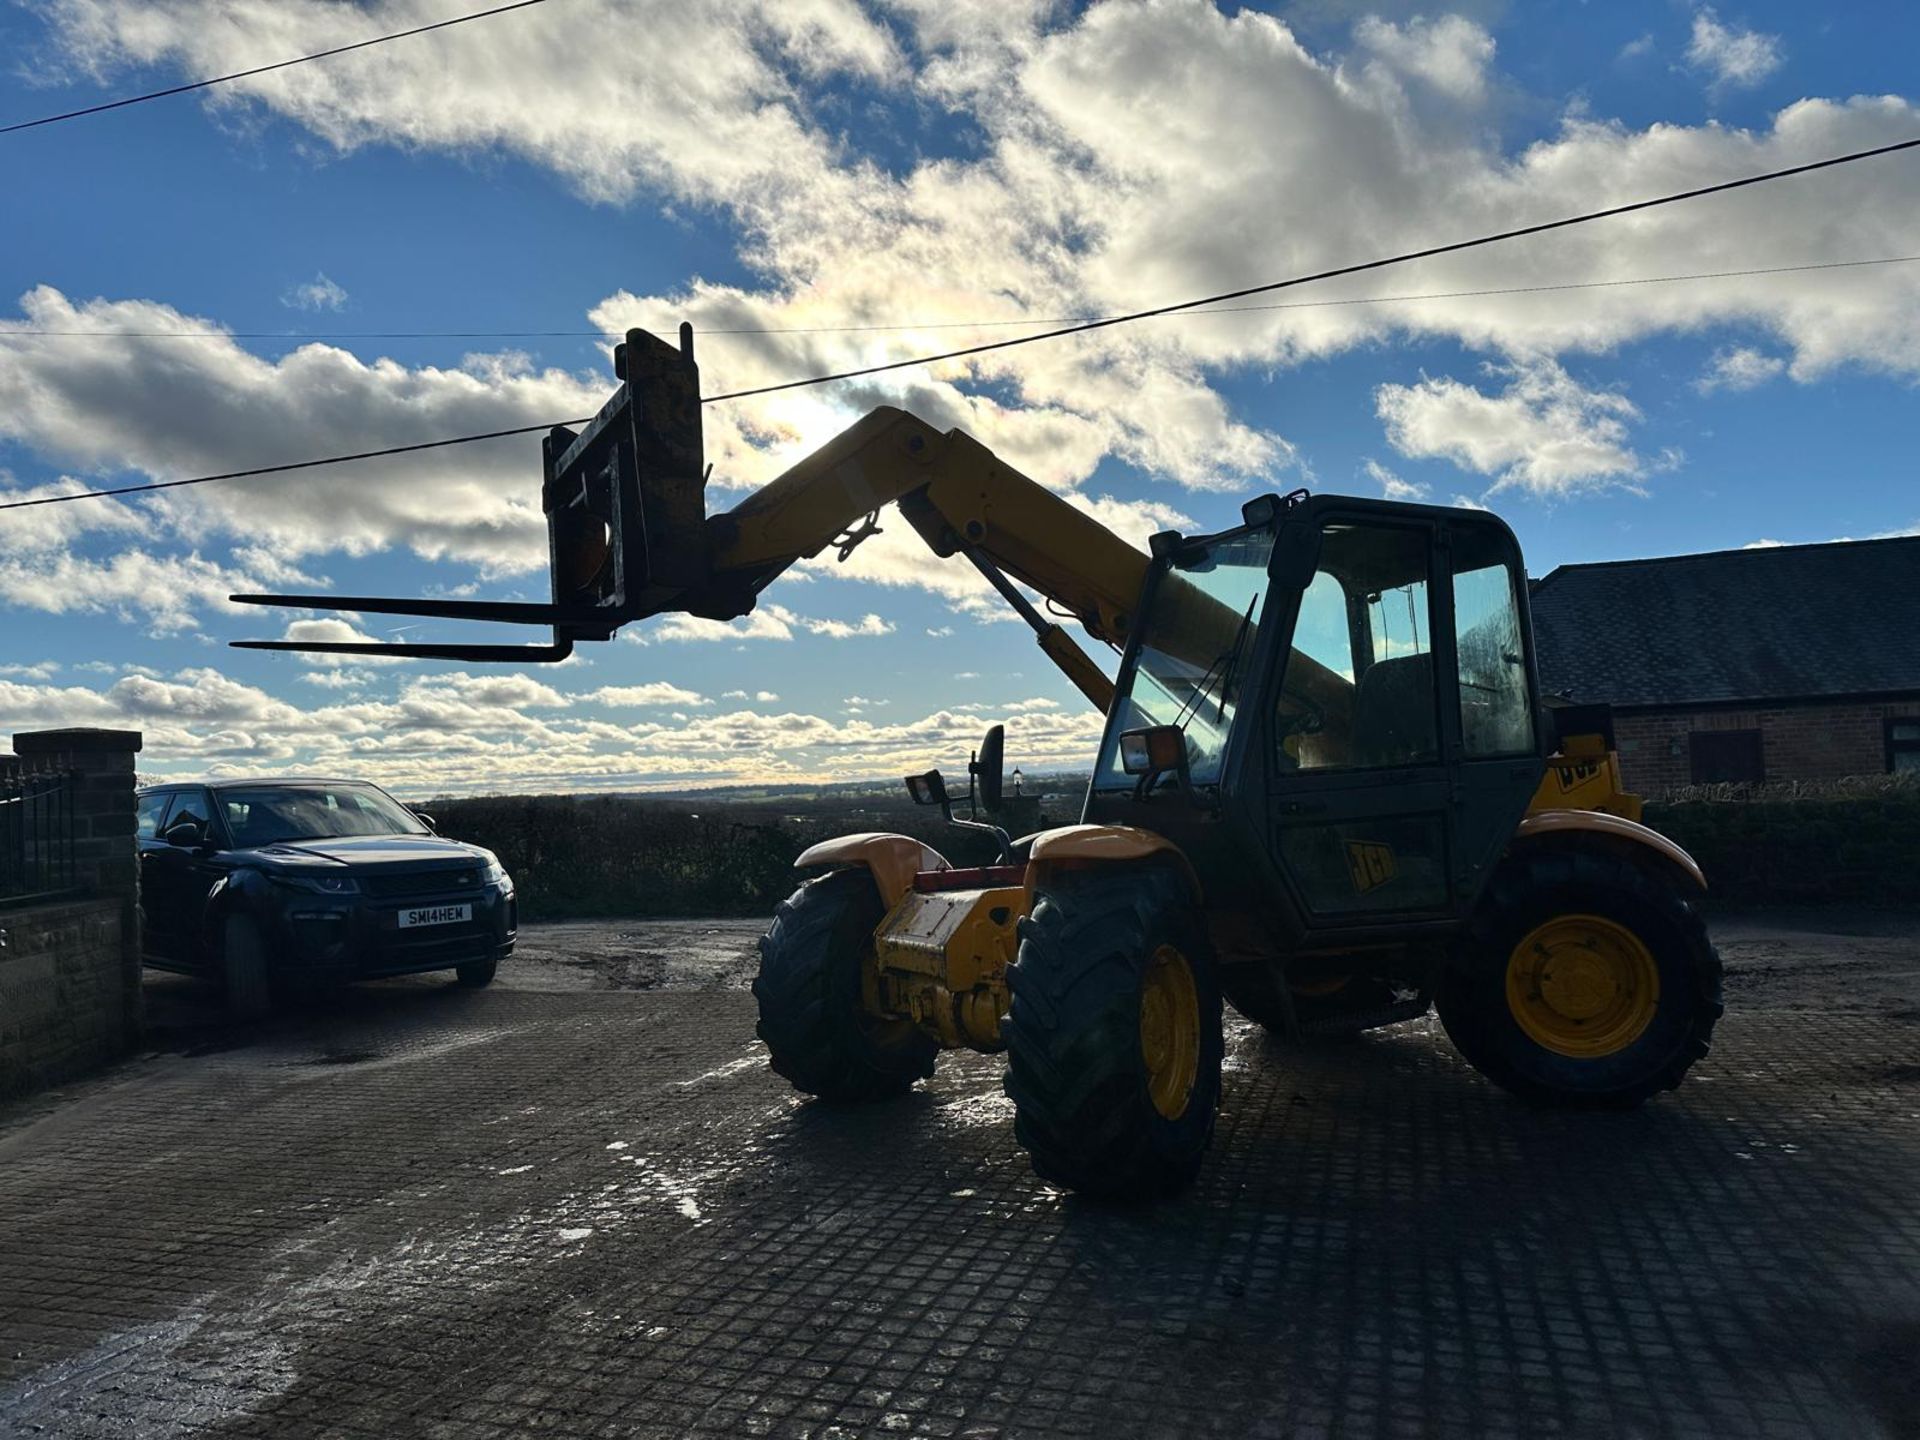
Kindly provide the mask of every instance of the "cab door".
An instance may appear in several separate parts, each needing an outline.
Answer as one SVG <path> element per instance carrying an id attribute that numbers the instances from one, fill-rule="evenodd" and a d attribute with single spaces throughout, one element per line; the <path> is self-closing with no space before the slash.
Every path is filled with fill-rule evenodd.
<path id="1" fill-rule="evenodd" d="M 1274 750 L 1269 818 L 1275 859 L 1310 931 L 1461 917 L 1473 906 L 1537 786 L 1544 767 L 1525 580 L 1517 544 L 1504 523 L 1483 512 L 1343 501 L 1320 516 L 1313 565 L 1300 597 L 1269 720 Z"/>
<path id="2" fill-rule="evenodd" d="M 1320 520 L 1315 562 L 1298 602 L 1290 649 L 1280 660 L 1280 680 L 1270 721 L 1274 754 L 1268 813 L 1274 857 L 1310 931 L 1448 917 L 1454 903 L 1448 722 L 1440 699 L 1451 651 L 1438 519 L 1435 512 L 1403 507 L 1362 507 L 1347 515 L 1333 510 Z"/>

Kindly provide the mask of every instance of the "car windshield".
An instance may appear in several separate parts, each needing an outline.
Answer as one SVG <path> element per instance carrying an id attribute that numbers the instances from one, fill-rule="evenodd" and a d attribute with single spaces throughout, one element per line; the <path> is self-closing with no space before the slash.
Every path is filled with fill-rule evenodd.
<path id="1" fill-rule="evenodd" d="M 1177 725 L 1185 731 L 1190 779 L 1197 784 L 1216 784 L 1228 734 L 1253 654 L 1275 533 L 1270 527 L 1230 534 L 1176 561 L 1158 584 L 1134 663 L 1119 676 L 1120 693 L 1109 722 L 1094 783 L 1101 788 L 1131 787 L 1118 758 L 1118 737 L 1122 732 L 1157 725 Z"/>
<path id="2" fill-rule="evenodd" d="M 351 836 L 421 834 L 431 833 L 420 820 L 384 793 L 370 786 L 351 784 L 302 784 L 219 790 L 216 795 L 235 848 L 250 848 L 279 842 Z"/>

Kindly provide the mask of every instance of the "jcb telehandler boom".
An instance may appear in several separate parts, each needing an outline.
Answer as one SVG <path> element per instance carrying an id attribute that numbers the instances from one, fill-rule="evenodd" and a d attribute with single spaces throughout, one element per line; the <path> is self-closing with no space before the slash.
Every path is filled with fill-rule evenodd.
<path id="1" fill-rule="evenodd" d="M 1108 1196 L 1166 1193 L 1200 1166 L 1221 1090 L 1222 1000 L 1283 1038 L 1394 1023 L 1433 1006 L 1469 1062 L 1506 1089 L 1535 1100 L 1618 1107 L 1672 1088 L 1706 1049 L 1720 1010 L 1720 965 L 1695 905 L 1705 880 L 1681 848 L 1638 822 L 1638 799 L 1621 791 L 1605 710 L 1541 703 L 1519 548 L 1504 523 L 1484 512 L 1299 493 L 1248 502 L 1240 526 L 1213 536 L 1158 535 L 1146 556 L 958 431 L 942 434 L 903 411 L 881 408 L 730 511 L 704 515 L 697 380 L 685 327 L 680 350 L 636 330 L 617 354 L 622 388 L 584 432 L 554 431 L 544 449 L 554 603 L 544 606 L 309 597 L 235 597 L 265 603 L 551 624 L 550 647 L 253 644 L 470 659 L 550 659 L 635 619 L 673 610 L 722 620 L 751 610 L 757 592 L 798 559 L 860 544 L 892 501 L 936 553 L 973 562 L 1033 627 L 1042 647 L 1107 717 L 1080 823 L 1005 842 L 998 865 L 960 870 L 906 835 L 858 834 L 811 847 L 795 864 L 814 874 L 776 911 L 754 988 L 772 1067 L 804 1091 L 832 1100 L 881 1099 L 929 1075 L 941 1048 L 1007 1051 L 1017 1134 L 1043 1178 Z M 1113 682 L 1024 597 L 1017 579 L 1123 652 Z M 967 797 L 995 809 L 1001 764 L 997 732 L 972 766 Z M 951 805 L 934 770 L 908 780 L 917 800 Z"/>

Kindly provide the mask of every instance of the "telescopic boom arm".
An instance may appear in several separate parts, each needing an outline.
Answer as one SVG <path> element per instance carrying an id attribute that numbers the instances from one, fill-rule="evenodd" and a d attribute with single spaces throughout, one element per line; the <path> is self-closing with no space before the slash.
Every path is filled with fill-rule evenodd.
<path id="1" fill-rule="evenodd" d="M 638 329 L 615 352 L 621 388 L 582 433 L 556 427 L 544 443 L 543 507 L 548 519 L 554 600 L 549 604 L 327 596 L 235 595 L 243 603 L 553 626 L 552 645 L 391 645 L 368 642 L 237 641 L 242 648 L 541 663 L 565 659 L 577 639 L 607 640 L 626 622 L 676 611 L 723 621 L 752 611 L 760 591 L 791 566 L 837 544 L 842 560 L 878 529 L 878 511 L 893 502 L 936 555 L 969 559 L 1032 627 L 1042 649 L 1092 703 L 1104 711 L 1113 697 L 1113 684 L 1066 632 L 1034 607 L 1013 582 L 1021 582 L 1076 619 L 1096 640 L 1125 644 L 1149 565 L 1147 557 L 1074 505 L 1017 471 L 959 429 L 942 432 L 904 410 L 881 406 L 732 509 L 705 516 L 698 380 L 690 327 L 682 326 L 679 350 Z"/>

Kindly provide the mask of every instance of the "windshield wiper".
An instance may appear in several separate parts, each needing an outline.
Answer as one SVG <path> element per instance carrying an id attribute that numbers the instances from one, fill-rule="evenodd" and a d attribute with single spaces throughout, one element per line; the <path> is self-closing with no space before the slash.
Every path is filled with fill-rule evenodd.
<path id="1" fill-rule="evenodd" d="M 1184 732 L 1188 723 L 1196 716 L 1205 697 L 1207 684 L 1218 669 L 1220 674 L 1216 723 L 1223 721 L 1231 686 L 1251 623 L 1252 614 L 1259 598 L 1257 592 L 1250 600 L 1230 646 L 1215 657 L 1196 682 L 1190 696 L 1177 713 L 1172 723 Z"/>

